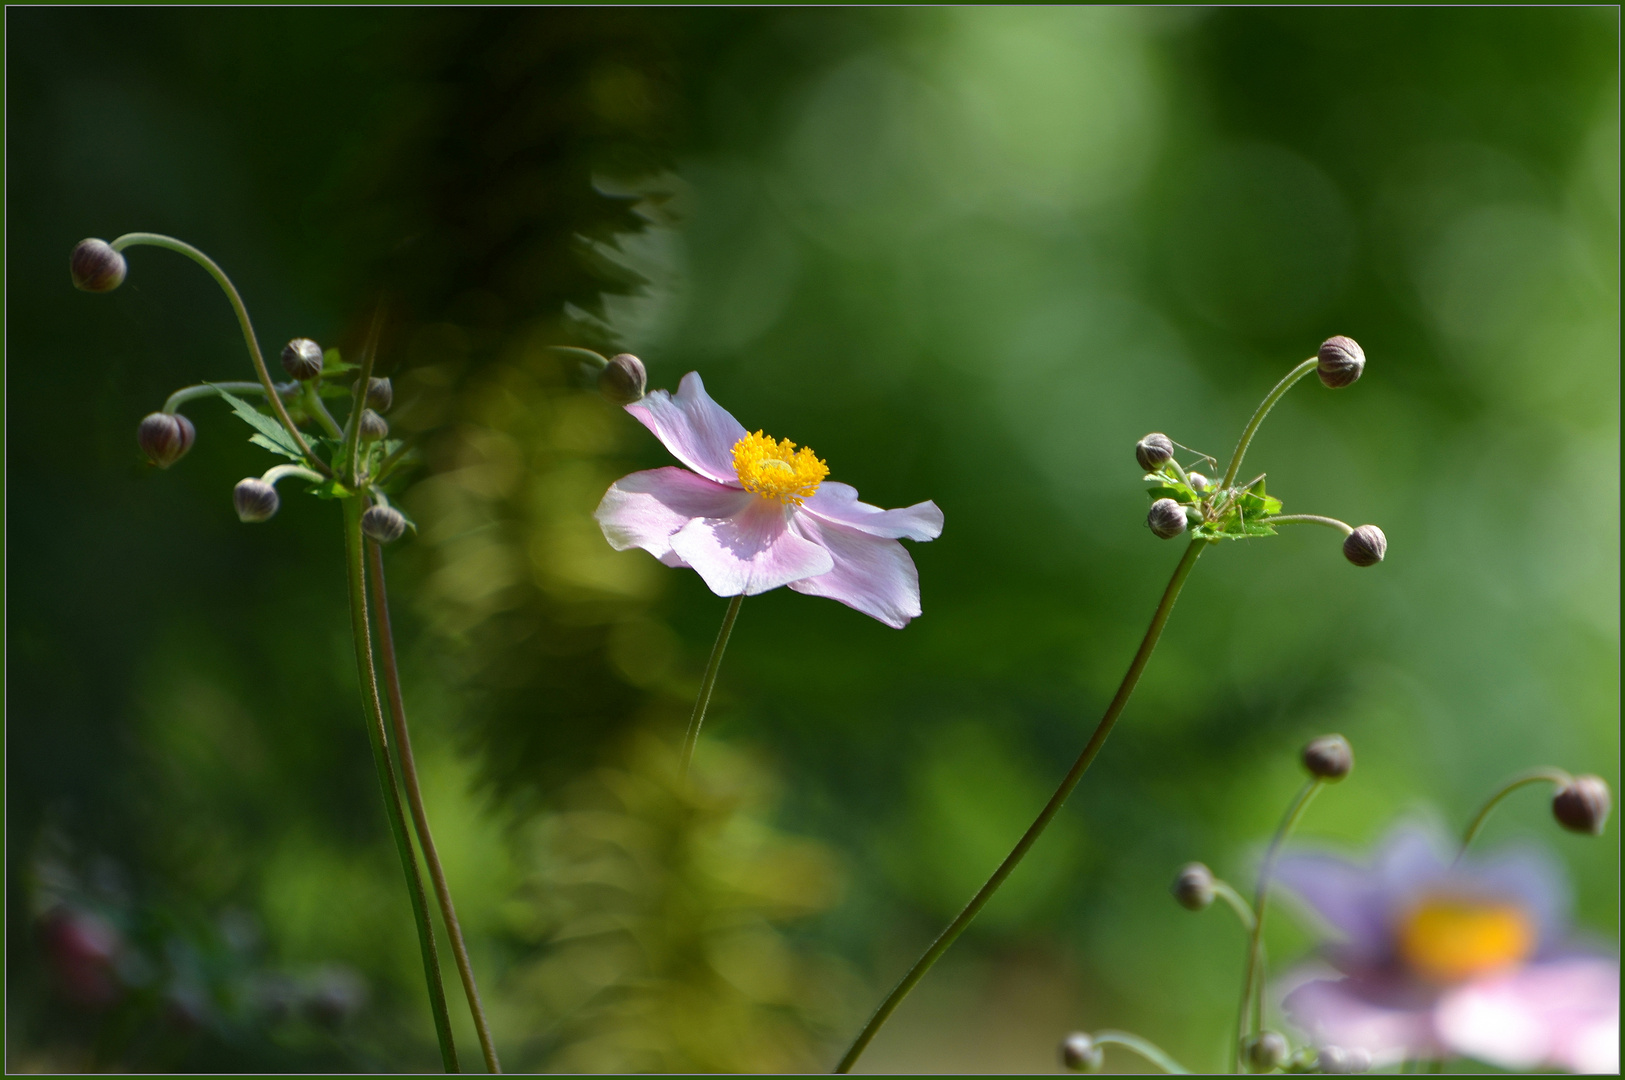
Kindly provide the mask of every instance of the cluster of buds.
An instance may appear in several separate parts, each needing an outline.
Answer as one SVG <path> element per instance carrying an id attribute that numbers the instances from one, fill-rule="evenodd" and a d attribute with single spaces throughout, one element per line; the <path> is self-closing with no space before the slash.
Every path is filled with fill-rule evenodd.
<path id="1" fill-rule="evenodd" d="M 1199 538 L 1211 540 L 1273 535 L 1280 524 L 1310 522 L 1339 528 L 1345 535 L 1343 554 L 1352 564 L 1366 568 L 1382 561 L 1386 553 L 1386 537 L 1376 525 L 1353 527 L 1334 519 L 1311 515 L 1280 515 L 1281 502 L 1265 494 L 1262 475 L 1241 485 L 1232 484 L 1230 474 L 1218 481 L 1180 464 L 1175 453 L 1179 445 L 1162 432 L 1152 432 L 1135 443 L 1135 459 L 1151 484 L 1153 501 L 1147 515 L 1147 527 L 1158 538 L 1171 539 L 1190 531 Z M 1347 387 L 1359 378 L 1366 362 L 1362 348 L 1350 338 L 1338 335 L 1323 343 L 1316 358 L 1307 361 L 1277 387 L 1261 407 L 1237 451 L 1238 457 L 1259 422 L 1287 386 L 1312 365 L 1325 386 L 1335 388 Z"/>

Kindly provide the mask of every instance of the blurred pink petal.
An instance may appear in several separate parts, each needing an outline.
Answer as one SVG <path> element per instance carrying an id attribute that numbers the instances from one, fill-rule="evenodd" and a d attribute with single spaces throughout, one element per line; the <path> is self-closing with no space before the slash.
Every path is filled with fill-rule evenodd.
<path id="1" fill-rule="evenodd" d="M 684 469 L 669 467 L 630 474 L 611 486 L 594 514 L 611 546 L 617 550 L 639 547 L 666 561 L 672 550 L 670 538 L 697 518 L 725 518 L 741 511 L 757 499 L 747 492 L 715 483 Z"/>
<path id="2" fill-rule="evenodd" d="M 748 503 L 731 517 L 693 519 L 671 538 L 671 549 L 698 573 L 718 596 L 753 595 L 806 578 L 827 573 L 836 565 L 830 551 L 789 529 L 789 506 L 741 492 Z"/>
<path id="3" fill-rule="evenodd" d="M 748 433 L 735 418 L 708 396 L 698 373 L 690 372 L 681 379 L 678 394 L 673 396 L 664 390 L 657 390 L 624 408 L 652 431 L 674 457 L 702 476 L 719 483 L 738 486 L 731 448 Z"/>
<path id="4" fill-rule="evenodd" d="M 917 541 L 929 541 L 939 536 L 943 526 L 943 514 L 934 502 L 926 501 L 903 509 L 887 510 L 859 501 L 856 489 L 844 483 L 825 481 L 814 495 L 803 502 L 803 510 L 823 519 L 851 527 L 874 536 L 892 539 L 906 538 Z"/>
<path id="5" fill-rule="evenodd" d="M 1371 1000 L 1371 995 L 1363 994 L 1354 979 L 1307 981 L 1287 995 L 1282 1006 L 1293 1022 L 1310 1034 L 1315 1044 L 1362 1048 L 1371 1053 L 1374 1065 L 1392 1064 L 1407 1058 L 1434 1058 L 1443 1056 L 1428 1009 Z"/>
<path id="6" fill-rule="evenodd" d="M 1507 1069 L 1525 1069 L 1546 1065 L 1584 1073 L 1617 1073 L 1619 1069 L 1619 970 L 1617 961 L 1589 957 L 1549 961 L 1506 974 L 1469 983 L 1445 995 L 1437 1006 L 1436 1021 L 1441 1036 L 1455 1051 Z"/>
<path id="7" fill-rule="evenodd" d="M 790 583 L 791 590 L 834 599 L 897 629 L 921 614 L 918 575 L 912 560 L 899 542 L 803 514 L 797 516 L 795 528 L 830 552 L 835 563 L 828 573 Z"/>

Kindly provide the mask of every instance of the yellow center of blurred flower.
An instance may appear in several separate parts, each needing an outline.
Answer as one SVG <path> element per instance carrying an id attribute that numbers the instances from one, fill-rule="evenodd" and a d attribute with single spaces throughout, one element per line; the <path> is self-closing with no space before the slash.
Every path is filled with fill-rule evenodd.
<path id="1" fill-rule="evenodd" d="M 1399 929 L 1399 954 L 1417 973 L 1434 982 L 1453 983 L 1515 966 L 1528 956 L 1535 945 L 1535 931 L 1528 914 L 1517 906 L 1450 897 L 1436 897 L 1423 901 L 1402 920 Z"/>
<path id="2" fill-rule="evenodd" d="M 744 488 L 762 497 L 797 505 L 816 492 L 820 483 L 829 473 L 826 463 L 815 456 L 810 448 L 804 447 L 797 451 L 796 444 L 787 439 L 777 442 L 759 430 L 740 439 L 732 448 L 733 462 L 739 481 Z"/>

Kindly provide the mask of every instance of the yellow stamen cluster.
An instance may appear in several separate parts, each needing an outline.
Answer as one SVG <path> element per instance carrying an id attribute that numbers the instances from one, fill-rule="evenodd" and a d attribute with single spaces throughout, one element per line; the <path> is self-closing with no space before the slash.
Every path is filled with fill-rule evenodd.
<path id="1" fill-rule="evenodd" d="M 1528 913 L 1513 905 L 1452 897 L 1433 897 L 1418 904 L 1402 921 L 1399 928 L 1399 953 L 1415 972 L 1436 983 L 1452 983 L 1519 965 L 1532 951 L 1535 944 L 1535 931 Z"/>
<path id="2" fill-rule="evenodd" d="M 739 481 L 745 489 L 763 497 L 789 504 L 800 505 L 804 499 L 815 493 L 821 481 L 828 476 L 829 470 L 825 462 L 817 458 L 808 447 L 795 450 L 796 444 L 789 440 L 776 441 L 759 430 L 741 438 L 732 448 L 733 462 Z"/>

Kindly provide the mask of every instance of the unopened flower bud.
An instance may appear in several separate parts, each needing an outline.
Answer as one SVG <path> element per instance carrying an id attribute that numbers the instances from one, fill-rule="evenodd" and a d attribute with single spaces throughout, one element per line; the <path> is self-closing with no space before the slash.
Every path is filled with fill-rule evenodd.
<path id="1" fill-rule="evenodd" d="M 186 417 L 177 413 L 154 412 L 145 417 L 138 427 L 138 444 L 153 464 L 166 469 L 177 461 L 189 451 L 195 440 L 195 427 Z"/>
<path id="2" fill-rule="evenodd" d="M 1136 458 L 1143 471 L 1152 472 L 1159 470 L 1173 458 L 1174 446 L 1171 440 L 1163 433 L 1150 433 L 1135 444 Z"/>
<path id="3" fill-rule="evenodd" d="M 1305 746 L 1302 752 L 1302 761 L 1309 774 L 1324 780 L 1338 781 L 1350 774 L 1354 761 L 1351 745 L 1344 736 L 1333 734 L 1314 739 Z"/>
<path id="4" fill-rule="evenodd" d="M 1104 1057 L 1103 1051 L 1088 1034 L 1078 1032 L 1068 1036 L 1061 1042 L 1060 1053 L 1062 1063 L 1072 1071 L 1091 1073 L 1098 1072 L 1103 1065 Z"/>
<path id="5" fill-rule="evenodd" d="M 391 507 L 380 505 L 376 505 L 364 511 L 361 521 L 362 531 L 370 538 L 382 544 L 387 544 L 399 539 L 406 529 L 406 522 L 403 515 Z"/>
<path id="6" fill-rule="evenodd" d="M 616 405 L 626 405 L 640 400 L 645 394 L 647 380 L 645 367 L 638 357 L 624 353 L 613 357 L 597 375 L 597 388 L 605 399 Z"/>
<path id="7" fill-rule="evenodd" d="M 1382 562 L 1386 553 L 1386 537 L 1380 528 L 1374 525 L 1363 525 L 1356 528 L 1344 541 L 1343 552 L 1348 560 L 1356 566 L 1366 567 Z"/>
<path id="8" fill-rule="evenodd" d="M 1171 885 L 1170 892 L 1180 905 L 1191 911 L 1202 911 L 1212 904 L 1215 896 L 1215 880 L 1211 871 L 1204 863 L 1192 862 L 1182 868 Z"/>
<path id="9" fill-rule="evenodd" d="M 372 409 L 365 409 L 361 415 L 359 422 L 359 436 L 362 441 L 376 441 L 387 436 L 389 429 L 387 421 Z"/>
<path id="10" fill-rule="evenodd" d="M 1296 1074 L 1311 1073 L 1318 1069 L 1318 1053 L 1313 1047 L 1303 1047 L 1291 1054 L 1281 1067 L 1283 1072 Z"/>
<path id="11" fill-rule="evenodd" d="M 236 511 L 241 521 L 251 523 L 264 521 L 275 515 L 279 509 L 280 501 L 275 489 L 272 485 L 259 478 L 250 477 L 242 480 L 235 487 L 233 497 Z"/>
<path id="12" fill-rule="evenodd" d="M 1287 1059 L 1290 1049 L 1288 1042 L 1282 1034 L 1272 1031 L 1263 1031 L 1244 1040 L 1242 1044 L 1242 1057 L 1250 1072 L 1267 1073 L 1282 1065 Z"/>
<path id="13" fill-rule="evenodd" d="M 1359 344 L 1349 337 L 1338 335 L 1325 340 L 1318 352 L 1317 373 L 1324 385 L 1330 388 L 1341 388 L 1350 385 L 1361 376 L 1365 362 L 1365 356 Z"/>
<path id="14" fill-rule="evenodd" d="M 366 393 L 365 406 L 370 407 L 380 413 L 386 412 L 390 409 L 393 399 L 393 389 L 391 380 L 387 378 L 372 377 L 369 381 Z"/>
<path id="15" fill-rule="evenodd" d="M 1148 514 L 1147 523 L 1152 532 L 1160 538 L 1169 539 L 1179 535 L 1186 530 L 1187 524 L 1185 509 L 1182 505 L 1170 498 L 1163 498 L 1153 501 Z"/>
<path id="16" fill-rule="evenodd" d="M 125 278 L 127 271 L 126 259 L 108 243 L 99 239 L 85 239 L 75 246 L 70 258 L 70 271 L 74 285 L 81 290 L 93 292 L 106 292 L 117 288 Z"/>
<path id="17" fill-rule="evenodd" d="M 1320 1071 L 1327 1074 L 1349 1074 L 1365 1072 L 1371 1067 L 1372 1061 L 1369 1051 L 1359 1047 L 1349 1047 L 1327 1046 L 1320 1049 L 1316 1063 Z"/>
<path id="18" fill-rule="evenodd" d="M 1596 775 L 1583 775 L 1574 778 L 1555 793 L 1552 804 L 1553 813 L 1559 823 L 1568 830 L 1593 835 L 1601 835 L 1611 809 L 1611 796 L 1607 783 Z"/>
<path id="19" fill-rule="evenodd" d="M 281 363 L 286 373 L 292 378 L 301 382 L 310 380 L 321 374 L 324 362 L 323 353 L 319 345 L 309 338 L 297 338 L 288 342 L 281 354 Z"/>
<path id="20" fill-rule="evenodd" d="M 1195 490 L 1200 491 L 1206 490 L 1212 486 L 1212 481 L 1208 478 L 1199 472 L 1191 471 L 1187 475 L 1191 485 Z"/>

